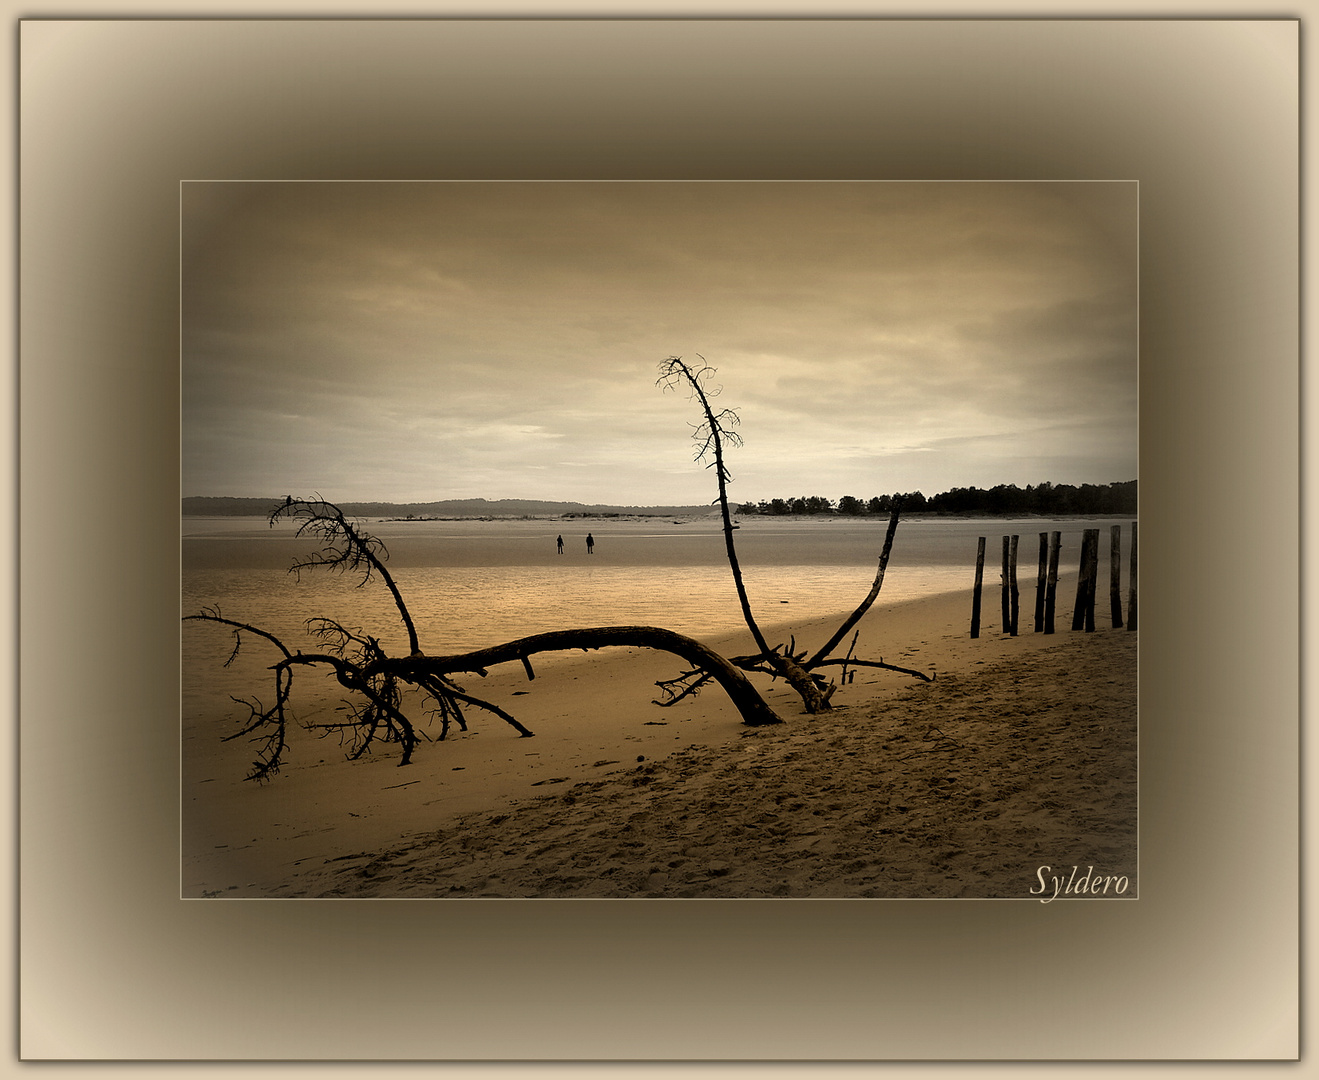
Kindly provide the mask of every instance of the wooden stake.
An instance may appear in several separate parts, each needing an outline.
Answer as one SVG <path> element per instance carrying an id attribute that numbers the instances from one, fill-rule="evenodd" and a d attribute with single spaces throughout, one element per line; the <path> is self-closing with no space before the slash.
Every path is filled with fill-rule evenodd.
<path id="1" fill-rule="evenodd" d="M 1131 527 L 1129 587 L 1127 619 L 1127 631 L 1135 631 L 1137 627 L 1137 522 L 1133 521 Z"/>
<path id="2" fill-rule="evenodd" d="M 1056 599 L 1061 543 L 1061 531 L 1053 531 L 1050 535 L 1049 559 L 1046 583 L 1045 606 L 1045 618 L 1044 633 L 1051 634 L 1055 632 L 1055 617 Z"/>
<path id="3" fill-rule="evenodd" d="M 1111 623 L 1113 628 L 1119 628 L 1123 626 L 1120 584 L 1121 570 L 1121 526 L 1116 524 L 1111 526 L 1110 533 L 1110 597 Z"/>
<path id="4" fill-rule="evenodd" d="M 1087 530 L 1087 540 L 1089 551 L 1089 562 L 1087 576 L 1086 608 L 1085 617 L 1085 630 L 1092 633 L 1095 629 L 1095 611 L 1098 571 L 1099 529 Z"/>
<path id="5" fill-rule="evenodd" d="M 976 563 L 970 636 L 973 640 L 979 637 L 981 610 L 983 575 L 983 571 L 986 547 L 986 537 L 979 537 Z"/>
<path id="6" fill-rule="evenodd" d="M 1097 569 L 1098 530 L 1083 530 L 1083 537 L 1079 567 L 1078 585 L 1071 629 L 1093 631 L 1094 627 L 1094 614 L 1095 580 Z"/>
<path id="7" fill-rule="evenodd" d="M 1085 577 L 1088 549 L 1088 532 L 1083 532 L 1078 567 L 1078 581 L 1071 626 L 1072 632 L 1082 629 L 1084 622 L 1084 615 L 1086 582 Z"/>
<path id="8" fill-rule="evenodd" d="M 1080 538 L 1080 561 L 1076 570 L 1076 602 L 1072 607 L 1072 629 L 1079 630 L 1086 626 L 1086 612 L 1089 605 L 1089 536 L 1091 529 L 1082 530 L 1082 538 Z"/>
<path id="9" fill-rule="evenodd" d="M 1013 535 L 1010 542 L 1009 565 L 1010 601 L 1010 636 L 1017 636 L 1019 623 L 1019 593 L 1017 571 L 1019 536 Z"/>
<path id="10" fill-rule="evenodd" d="M 1010 536 L 1004 535 L 1002 539 L 1001 594 L 1001 610 L 1003 626 L 1003 631 L 1006 635 L 1011 633 L 1011 607 L 1009 577 Z"/>
<path id="11" fill-rule="evenodd" d="M 1048 543 L 1048 532 L 1040 532 L 1039 537 L 1038 566 L 1034 616 L 1034 632 L 1042 632 L 1044 625 L 1045 597 Z"/>

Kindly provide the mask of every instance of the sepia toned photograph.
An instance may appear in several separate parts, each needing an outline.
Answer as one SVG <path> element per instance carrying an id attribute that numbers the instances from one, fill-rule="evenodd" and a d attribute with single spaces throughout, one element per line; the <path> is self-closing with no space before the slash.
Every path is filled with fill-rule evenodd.
<path id="1" fill-rule="evenodd" d="M 1138 897 L 1138 184 L 1105 182 L 186 182 L 180 185 L 181 518 L 180 891 L 184 898 L 989 899 L 1041 903 Z"/>
<path id="2" fill-rule="evenodd" d="M 914 1071 L 1031 1060 L 1072 1072 L 1143 1062 L 1297 1059 L 1299 866 L 1298 475 L 1300 25 L 1296 19 L 704 18 L 439 18 L 409 19 L 20 19 L 16 462 L 16 1051 L 23 1061 L 153 1061 L 170 1067 L 374 1070 L 385 1060 L 470 1069 L 819 1070 L 821 1062 Z M 1266 557 L 1241 562 L 1243 528 Z"/>

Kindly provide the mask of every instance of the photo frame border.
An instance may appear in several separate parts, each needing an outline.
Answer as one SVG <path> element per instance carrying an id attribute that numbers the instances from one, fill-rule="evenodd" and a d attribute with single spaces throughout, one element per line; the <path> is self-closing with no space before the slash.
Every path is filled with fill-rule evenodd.
<path id="1" fill-rule="evenodd" d="M 515 21 L 447 23 L 465 33 L 488 25 L 501 44 L 468 52 L 445 154 L 415 137 L 428 116 L 413 99 L 425 42 L 402 23 L 354 22 L 356 70 L 311 67 L 345 51 L 344 23 L 243 21 L 200 27 L 187 21 L 96 22 L 23 22 L 20 482 L 20 1056 L 28 1060 L 874 1060 L 1283 1059 L 1297 1047 L 1297 599 L 1287 574 L 1264 575 L 1225 618 L 1209 581 L 1223 527 L 1204 493 L 1221 488 L 1287 567 L 1297 530 L 1297 215 L 1293 127 L 1277 108 L 1295 86 L 1296 22 L 1096 23 L 1080 49 L 1074 23 L 983 23 L 984 70 L 950 70 L 970 23 L 877 22 L 904 35 L 928 25 L 926 81 L 876 73 L 912 94 L 898 138 L 861 148 L 843 121 L 881 107 L 840 78 L 876 20 L 652 24 L 726 66 L 706 80 L 724 96 L 660 110 L 659 88 L 607 50 L 625 23 Z M 226 160 L 234 175 L 369 172 L 394 178 L 486 173 L 654 172 L 666 147 L 685 147 L 675 173 L 763 172 L 793 134 L 796 172 L 969 180 L 971 171 L 1090 170 L 1107 154 L 1143 152 L 1142 189 L 1142 898 L 1133 905 L 855 901 L 444 901 L 210 902 L 177 901 L 176 746 L 177 682 L 161 676 L 161 657 L 177 651 L 177 247 L 171 201 L 181 168 Z M 538 96 L 536 116 L 561 107 L 555 138 L 534 139 L 515 88 L 546 55 L 551 32 L 593 78 L 627 91 L 602 102 L 574 84 Z M 1040 146 L 1058 131 L 1059 101 L 1023 95 L 1045 73 L 1103 83 L 1102 58 L 1144 59 L 1151 67 L 1113 66 L 1109 96 L 1092 95 L 1073 144 Z M 218 94 L 240 70 L 298 93 L 308 126 L 276 140 L 253 95 Z M 142 652 L 90 658 L 72 675 L 59 658 L 78 622 L 119 626 Z M 802 48 L 791 109 L 769 69 L 758 84 L 737 60 L 776 53 L 788 28 Z M 71 518 L 110 526 L 90 558 L 84 535 L 45 541 L 39 525 Z M 373 100 L 396 110 L 384 135 L 343 92 L 392 85 Z M 349 1027 L 335 1004 L 349 987 L 375 987 L 374 1008 Z M 651 120 L 645 145 L 619 143 L 620 101 Z M 966 146 L 995 91 L 1020 111 Z M 274 991 L 294 1015 L 263 1028 L 262 998 Z M 1144 129 L 1116 123 L 1145 98 Z M 1040 69 L 1009 67 L 1016 55 L 1039 58 Z M 1251 345 L 1249 379 L 1238 356 Z"/>

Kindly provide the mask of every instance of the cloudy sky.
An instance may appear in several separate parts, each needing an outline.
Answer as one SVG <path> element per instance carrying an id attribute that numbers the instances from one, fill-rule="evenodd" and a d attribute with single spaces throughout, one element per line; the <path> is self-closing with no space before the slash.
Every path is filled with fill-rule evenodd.
<path id="1" fill-rule="evenodd" d="M 1005 483 L 1106 483 L 1136 478 L 1136 187 L 1130 183 L 188 183 L 183 186 L 183 491 L 185 495 L 320 495 L 337 501 L 529 498 L 643 505 L 710 502 L 712 476 L 693 460 L 696 404 L 655 387 L 658 365 L 669 355 L 704 356 L 724 389 L 717 404 L 738 410 L 745 445 L 730 454 L 735 501 L 818 494 L 831 498 Z"/>

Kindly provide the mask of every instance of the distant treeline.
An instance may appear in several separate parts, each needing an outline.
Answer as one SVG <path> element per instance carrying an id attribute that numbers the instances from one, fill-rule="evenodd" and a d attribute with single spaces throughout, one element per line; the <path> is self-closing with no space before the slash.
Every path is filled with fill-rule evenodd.
<path id="1" fill-rule="evenodd" d="M 744 503 L 737 510 L 743 515 L 889 515 L 894 499 L 902 499 L 903 513 L 924 512 L 991 516 L 1029 514 L 1054 515 L 1128 515 L 1137 512 L 1136 480 L 1105 485 L 1057 485 L 1046 483 L 1033 486 L 1000 485 L 990 489 L 958 488 L 927 497 L 920 491 L 873 497 L 867 500 L 845 495 L 837 501 L 817 496 Z M 667 506 L 629 506 L 542 501 L 465 499 L 422 503 L 346 502 L 339 505 L 352 516 L 399 518 L 556 516 L 581 517 L 700 515 L 711 513 L 709 505 Z M 183 516 L 266 516 L 284 503 L 284 498 L 203 497 L 183 497 Z"/>
<path id="2" fill-rule="evenodd" d="M 923 512 L 990 516 L 1034 514 L 1045 515 L 1134 515 L 1137 510 L 1137 480 L 1102 485 L 1074 485 L 1045 483 L 1020 488 L 1015 485 L 999 485 L 989 489 L 973 487 L 955 488 L 928 497 L 919 491 L 878 496 L 865 500 L 852 496 L 844 496 L 836 502 L 818 495 L 741 504 L 738 509 L 741 515 L 889 515 L 895 500 L 901 500 L 902 513 Z"/>

